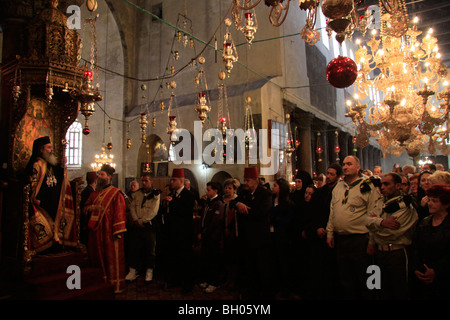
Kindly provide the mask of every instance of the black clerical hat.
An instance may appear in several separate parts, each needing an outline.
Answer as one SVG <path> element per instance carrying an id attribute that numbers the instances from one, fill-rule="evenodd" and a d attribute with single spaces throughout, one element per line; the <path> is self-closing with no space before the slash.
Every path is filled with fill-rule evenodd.
<path id="1" fill-rule="evenodd" d="M 115 171 L 115 169 L 109 165 L 108 164 L 104 164 L 104 166 L 103 164 L 100 170 L 106 172 L 108 175 L 112 176 Z"/>
<path id="2" fill-rule="evenodd" d="M 40 149 L 45 145 L 51 143 L 50 138 L 49 136 L 45 136 L 34 140 L 33 144 L 33 148 L 32 152 L 33 154 L 37 154 L 40 153 Z"/>

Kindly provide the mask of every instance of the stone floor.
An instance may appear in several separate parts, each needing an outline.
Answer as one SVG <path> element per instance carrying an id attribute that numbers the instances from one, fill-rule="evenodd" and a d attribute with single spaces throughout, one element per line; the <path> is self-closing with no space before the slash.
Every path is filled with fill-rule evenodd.
<path id="1" fill-rule="evenodd" d="M 126 291 L 115 296 L 115 300 L 239 300 L 239 295 L 237 291 L 219 287 L 214 293 L 206 293 L 197 285 L 195 285 L 192 291 L 186 294 L 181 294 L 181 287 L 165 288 L 164 289 L 163 282 L 155 280 L 148 284 L 144 281 L 143 277 L 138 277 L 134 282 L 127 282 L 127 286 Z"/>
<path id="2" fill-rule="evenodd" d="M 186 294 L 181 294 L 181 287 L 164 288 L 162 281 L 156 280 L 149 283 L 145 282 L 143 277 L 138 277 L 134 282 L 127 282 L 127 287 L 124 292 L 115 295 L 115 300 L 217 300 L 240 300 L 241 298 L 239 292 L 230 288 L 220 287 L 213 293 L 205 293 L 201 286 L 195 285 L 192 291 Z M 278 295 L 273 299 L 278 300 L 302 300 L 298 295 L 291 295 L 288 297 L 282 297 Z"/>

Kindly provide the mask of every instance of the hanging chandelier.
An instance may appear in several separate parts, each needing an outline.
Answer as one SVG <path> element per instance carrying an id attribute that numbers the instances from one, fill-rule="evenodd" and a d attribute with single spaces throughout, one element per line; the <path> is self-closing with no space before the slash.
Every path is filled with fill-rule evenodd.
<path id="1" fill-rule="evenodd" d="M 382 151 L 398 156 L 405 150 L 410 157 L 416 157 L 428 147 L 429 152 L 435 154 L 438 148 L 442 153 L 448 154 L 448 147 L 445 142 L 449 132 L 449 99 L 450 95 L 446 78 L 448 69 L 441 61 L 436 39 L 430 30 L 419 39 L 422 32 L 417 29 L 417 18 L 411 23 L 403 0 L 379 0 L 381 28 L 379 38 L 374 28 L 371 39 L 365 42 L 357 41 L 359 47 L 355 54 L 355 60 L 359 67 L 358 76 L 355 82 L 355 102 L 348 101 L 349 111 L 345 116 L 351 118 L 356 127 L 356 145 L 363 148 L 368 145 L 370 137 L 376 137 Z M 447 120 L 447 128 L 442 127 Z"/>
<path id="2" fill-rule="evenodd" d="M 91 163 L 91 168 L 96 172 L 100 170 L 103 165 L 105 164 L 109 165 L 115 169 L 116 165 L 113 160 L 115 156 L 111 153 L 111 149 L 109 148 L 108 147 L 108 152 L 106 152 L 105 144 L 104 143 L 101 149 L 102 152 L 100 154 L 96 154 L 94 160 L 95 161 Z"/>

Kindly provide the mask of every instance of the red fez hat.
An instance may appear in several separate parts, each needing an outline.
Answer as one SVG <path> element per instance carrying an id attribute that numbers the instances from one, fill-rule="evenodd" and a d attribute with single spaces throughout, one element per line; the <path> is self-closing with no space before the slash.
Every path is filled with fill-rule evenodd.
<path id="1" fill-rule="evenodd" d="M 257 167 L 246 167 L 244 170 L 244 178 L 247 179 L 256 179 L 258 178 L 258 174 Z"/>
<path id="2" fill-rule="evenodd" d="M 174 168 L 172 174 L 172 178 L 183 178 L 185 177 L 184 173 L 184 169 L 180 168 Z"/>

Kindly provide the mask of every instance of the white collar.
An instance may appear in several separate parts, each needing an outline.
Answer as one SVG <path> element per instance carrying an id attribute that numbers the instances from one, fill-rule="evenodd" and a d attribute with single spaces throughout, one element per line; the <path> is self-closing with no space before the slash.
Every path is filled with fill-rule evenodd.
<path id="1" fill-rule="evenodd" d="M 176 194 L 179 195 L 183 189 L 185 187 L 183 186 L 181 187 L 178 189 L 177 188 Z"/>

